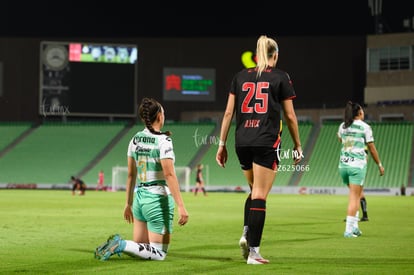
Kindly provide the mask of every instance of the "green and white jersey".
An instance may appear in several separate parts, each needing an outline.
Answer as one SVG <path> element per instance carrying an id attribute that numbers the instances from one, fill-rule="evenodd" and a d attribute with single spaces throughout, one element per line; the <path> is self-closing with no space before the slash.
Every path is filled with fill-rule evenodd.
<path id="1" fill-rule="evenodd" d="M 127 156 L 135 158 L 137 169 L 137 185 L 167 185 L 165 179 L 160 161 L 162 159 L 170 158 L 175 162 L 175 157 L 172 140 L 169 136 L 163 134 L 159 135 L 152 134 L 146 127 L 145 129 L 136 133 L 129 143 Z"/>
<path id="2" fill-rule="evenodd" d="M 367 154 L 365 150 L 366 144 L 374 141 L 372 130 L 368 124 L 361 120 L 354 120 L 352 124 L 348 128 L 344 128 L 344 121 L 339 127 L 338 132 L 338 136 L 342 141 L 341 152 L 340 150 L 339 168 L 353 167 L 354 168 L 364 168 L 367 164 Z"/>

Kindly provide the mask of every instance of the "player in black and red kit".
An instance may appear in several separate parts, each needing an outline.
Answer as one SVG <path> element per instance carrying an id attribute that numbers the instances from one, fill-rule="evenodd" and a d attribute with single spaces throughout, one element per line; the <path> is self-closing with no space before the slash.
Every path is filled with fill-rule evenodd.
<path id="1" fill-rule="evenodd" d="M 297 120 L 292 101 L 296 96 L 290 77 L 286 72 L 275 68 L 278 58 L 279 50 L 275 40 L 263 35 L 258 38 L 256 52 L 257 64 L 255 68 L 244 69 L 236 74 L 232 81 L 227 103 L 221 126 L 220 139 L 216 160 L 220 166 L 224 167 L 228 157 L 226 142 L 233 115 L 236 115 L 235 149 L 243 172 L 250 187 L 251 191 L 246 200 L 244 208 L 244 231 L 239 243 L 242 250 L 243 257 L 247 260 L 247 264 L 265 264 L 269 262 L 260 255 L 259 251 L 266 214 L 266 200 L 274 182 L 279 162 L 277 154 L 281 147 L 282 113 L 294 144 L 293 152 L 295 165 L 299 163 L 302 157 L 302 153 Z"/>
<path id="2" fill-rule="evenodd" d="M 203 165 L 202 164 L 198 164 L 197 166 L 196 177 L 196 186 L 194 192 L 195 197 L 199 191 L 202 191 L 205 197 L 206 195 L 207 197 L 207 193 L 205 188 L 204 181 L 202 173 L 203 169 Z"/>

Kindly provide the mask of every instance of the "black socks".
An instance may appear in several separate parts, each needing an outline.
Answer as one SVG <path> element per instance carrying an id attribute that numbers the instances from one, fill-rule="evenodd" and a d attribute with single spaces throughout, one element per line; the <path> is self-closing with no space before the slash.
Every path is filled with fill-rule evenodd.
<path id="1" fill-rule="evenodd" d="M 259 199 L 251 200 L 250 207 L 250 211 L 248 219 L 248 229 L 249 227 L 248 236 L 248 242 L 250 247 L 259 247 L 261 242 L 262 234 L 264 226 L 266 213 L 266 201 Z"/>

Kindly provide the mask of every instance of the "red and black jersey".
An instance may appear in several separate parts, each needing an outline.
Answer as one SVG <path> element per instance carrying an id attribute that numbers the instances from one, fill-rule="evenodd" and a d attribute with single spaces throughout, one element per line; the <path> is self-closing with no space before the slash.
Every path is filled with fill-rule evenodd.
<path id="1" fill-rule="evenodd" d="M 296 97 L 292 82 L 288 74 L 279 69 L 269 67 L 262 72 L 261 76 L 257 79 L 257 70 L 254 68 L 248 69 L 244 69 L 236 74 L 232 80 L 230 93 L 234 94 L 236 98 L 236 104 L 235 108 L 236 118 L 236 146 L 275 146 L 279 141 L 281 131 L 282 107 L 281 102 L 284 100 L 290 100 Z"/>

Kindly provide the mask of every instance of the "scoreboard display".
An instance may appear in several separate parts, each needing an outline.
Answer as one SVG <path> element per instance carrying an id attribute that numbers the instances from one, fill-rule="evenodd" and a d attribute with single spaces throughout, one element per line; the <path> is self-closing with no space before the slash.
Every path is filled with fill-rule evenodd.
<path id="1" fill-rule="evenodd" d="M 39 114 L 43 116 L 96 116 L 119 117 L 134 117 L 137 113 L 137 71 L 138 49 L 136 45 L 125 45 L 106 43 L 52 42 L 45 41 L 40 44 L 40 81 L 39 104 Z"/>

